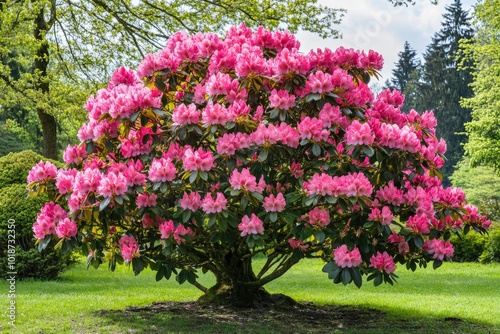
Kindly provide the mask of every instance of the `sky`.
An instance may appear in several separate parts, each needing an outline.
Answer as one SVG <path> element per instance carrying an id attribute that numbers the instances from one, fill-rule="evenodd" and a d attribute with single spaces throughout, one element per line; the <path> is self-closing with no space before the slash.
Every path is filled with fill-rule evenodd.
<path id="1" fill-rule="evenodd" d="M 408 41 L 413 49 L 415 49 L 420 57 L 425 52 L 426 46 L 430 44 L 434 33 L 441 29 L 442 16 L 445 11 L 445 6 L 455 2 L 451 0 L 439 0 L 438 5 L 432 5 L 429 0 L 418 0 L 415 6 L 393 8 L 388 0 L 324 0 L 320 3 L 336 8 L 345 8 L 347 12 L 338 28 L 342 35 L 343 39 L 330 39 L 324 40 L 314 34 L 300 31 L 297 36 L 301 43 L 301 51 L 306 52 L 311 49 L 328 47 L 333 50 L 340 46 L 363 50 L 375 50 L 384 56 L 384 67 L 381 72 L 382 76 L 380 80 L 381 86 L 386 80 L 391 78 L 391 72 L 394 67 L 394 63 L 398 60 L 398 52 L 402 51 L 404 42 Z M 477 2 L 473 0 L 462 0 L 462 7 L 472 13 L 471 7 Z"/>

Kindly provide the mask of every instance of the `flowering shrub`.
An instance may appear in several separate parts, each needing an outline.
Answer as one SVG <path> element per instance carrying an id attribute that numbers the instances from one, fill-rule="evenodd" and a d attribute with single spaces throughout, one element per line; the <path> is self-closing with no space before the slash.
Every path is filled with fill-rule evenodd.
<path id="1" fill-rule="evenodd" d="M 485 232 L 491 222 L 465 203 L 465 197 L 461 189 L 442 188 L 439 170 L 444 163 L 445 143 L 435 137 L 436 121 L 432 113 L 400 112 L 405 98 L 398 92 L 386 90 L 375 97 L 366 84 L 383 66 L 382 56 L 372 51 L 366 53 L 343 48 L 300 53 L 298 41 L 289 33 L 268 31 L 262 28 L 253 31 L 243 26 L 230 28 L 224 38 L 211 34 L 175 33 L 168 41 L 164 50 L 147 56 L 135 71 L 121 67 L 113 74 L 107 88 L 100 90 L 86 102 L 89 120 L 79 130 L 80 146 L 68 147 L 63 156 L 68 166 L 59 170 L 48 162 L 36 164 L 28 178 L 31 190 L 36 193 L 47 190 L 54 200 L 44 206 L 33 227 L 41 249 L 56 241 L 65 249 L 79 245 L 88 257 L 88 264 L 97 266 L 107 260 L 111 269 L 124 261 L 132 266 L 136 274 L 148 266 L 157 272 L 157 279 L 170 278 L 173 273 L 179 282 L 189 281 L 208 293 L 228 285 L 239 299 L 249 297 L 248 291 L 261 291 L 263 285 L 280 276 L 303 257 L 319 257 L 326 262 L 324 270 L 334 282 L 361 286 L 363 274 L 377 284 L 395 281 L 397 262 L 413 270 L 432 261 L 436 268 L 454 253 L 448 238 L 457 230 Z M 198 269 L 214 272 L 217 285 L 208 291 L 196 283 Z M 258 274 L 253 272 L 251 261 L 255 254 L 264 254 L 268 260 Z"/>

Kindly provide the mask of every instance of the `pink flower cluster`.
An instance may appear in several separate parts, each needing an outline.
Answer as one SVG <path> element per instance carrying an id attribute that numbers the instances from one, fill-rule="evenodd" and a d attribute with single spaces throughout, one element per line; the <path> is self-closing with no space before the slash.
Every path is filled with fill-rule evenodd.
<path id="1" fill-rule="evenodd" d="M 49 161 L 45 162 L 41 161 L 33 167 L 29 172 L 27 179 L 27 183 L 30 183 L 38 181 L 42 181 L 48 179 L 52 179 L 56 178 L 57 174 L 57 167 L 54 165 Z"/>
<path id="2" fill-rule="evenodd" d="M 397 267 L 394 262 L 393 258 L 385 251 L 383 253 L 379 252 L 376 252 L 378 253 L 371 256 L 370 261 L 370 266 L 376 269 L 376 270 L 380 270 L 385 272 L 389 274 L 393 273 L 396 269 Z"/>
<path id="3" fill-rule="evenodd" d="M 130 236 L 130 235 L 125 234 L 120 238 L 119 242 L 121 251 L 121 254 L 124 260 L 128 262 L 132 262 L 133 258 L 137 258 L 140 257 L 139 246 L 134 236 Z"/>
<path id="4" fill-rule="evenodd" d="M 230 177 L 229 182 L 231 186 L 234 190 L 243 190 L 247 191 L 252 192 L 262 193 L 266 186 L 266 184 L 262 176 L 258 183 L 255 176 L 251 174 L 249 168 L 243 168 L 240 173 L 236 168 L 232 173 Z"/>
<path id="5" fill-rule="evenodd" d="M 443 261 L 445 257 L 450 259 L 453 255 L 454 251 L 453 245 L 449 241 L 445 241 L 441 239 L 433 239 L 431 240 L 427 240 L 424 242 L 423 249 L 433 256 L 433 259 Z"/>
<path id="6" fill-rule="evenodd" d="M 347 245 L 343 244 L 335 249 L 333 253 L 334 260 L 337 265 L 342 268 L 349 268 L 358 267 L 363 261 L 360 254 L 359 250 L 356 246 L 351 250 L 348 249 Z"/>
<path id="7" fill-rule="evenodd" d="M 77 236 L 77 226 L 75 222 L 69 219 L 66 211 L 59 205 L 53 202 L 48 202 L 42 207 L 40 212 L 37 216 L 37 219 L 32 228 L 36 239 L 42 239 L 51 234 L 56 234 L 60 238 L 71 238 Z"/>
<path id="8" fill-rule="evenodd" d="M 343 195 L 348 197 L 361 196 L 371 196 L 373 191 L 373 187 L 369 180 L 361 171 L 357 173 L 350 173 L 346 175 L 332 177 L 331 175 L 324 173 L 321 174 L 315 173 L 309 182 L 305 182 L 304 186 L 307 190 L 308 195 L 312 195 L 333 196 L 337 197 Z"/>
<path id="9" fill-rule="evenodd" d="M 243 237 L 250 234 L 264 234 L 264 230 L 263 221 L 256 216 L 253 212 L 249 218 L 248 215 L 243 216 L 242 220 L 238 226 L 238 228 L 241 232 L 241 236 Z"/>
<path id="10" fill-rule="evenodd" d="M 263 207 L 264 208 L 266 212 L 281 212 L 285 209 L 286 203 L 286 201 L 282 193 L 279 193 L 275 196 L 274 194 L 270 194 L 268 197 L 264 198 Z"/>
<path id="11" fill-rule="evenodd" d="M 176 227 L 172 220 L 168 220 L 160 224 L 158 228 L 161 234 L 161 239 L 168 239 L 172 236 L 175 241 L 178 244 L 184 243 L 186 241 L 185 238 L 186 236 L 190 237 L 194 237 L 194 232 L 191 228 L 187 227 L 187 229 L 184 225 L 180 224 Z"/>

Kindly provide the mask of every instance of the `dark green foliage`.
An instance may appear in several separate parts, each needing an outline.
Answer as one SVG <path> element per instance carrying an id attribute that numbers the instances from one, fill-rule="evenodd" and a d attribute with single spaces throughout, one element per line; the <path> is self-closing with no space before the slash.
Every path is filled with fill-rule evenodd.
<path id="1" fill-rule="evenodd" d="M 446 11 L 443 16 L 444 20 L 441 30 L 435 34 L 424 56 L 425 63 L 422 74 L 419 90 L 423 100 L 423 109 L 433 110 L 437 120 L 436 135 L 446 140 L 448 149 L 446 155 L 448 160 L 441 171 L 445 178 L 442 183 L 446 186 L 450 185 L 448 177 L 452 174 L 454 167 L 463 156 L 464 151 L 462 145 L 466 140 L 464 124 L 471 120 L 471 109 L 461 107 L 460 100 L 472 96 L 472 90 L 470 86 L 472 79 L 471 69 L 459 70 L 462 60 L 459 56 L 459 44 L 461 40 L 470 40 L 473 36 L 473 30 L 468 12 L 464 11 L 460 0 L 455 0 L 451 5 L 446 7 Z"/>
<path id="2" fill-rule="evenodd" d="M 4 156 L 11 152 L 18 152 L 26 150 L 30 147 L 23 142 L 22 142 L 18 136 L 14 134 L 4 130 L 4 124 L 0 122 L 0 157 Z"/>
<path id="3" fill-rule="evenodd" d="M 500 226 L 491 230 L 489 234 L 489 241 L 484 252 L 483 253 L 480 259 L 482 263 L 496 262 L 500 262 Z"/>
<path id="4" fill-rule="evenodd" d="M 410 95 L 411 92 L 407 91 L 407 86 L 415 75 L 415 72 L 420 68 L 420 62 L 414 49 L 413 50 L 407 40 L 404 45 L 404 50 L 398 53 L 399 58 L 396 63 L 396 67 L 392 71 L 391 86 L 397 89 L 406 95 Z"/>
<path id="5" fill-rule="evenodd" d="M 26 250 L 19 246 L 16 249 L 16 261 L 15 265 L 16 275 L 16 279 L 26 279 L 30 278 L 42 280 L 48 280 L 55 279 L 62 272 L 73 262 L 69 254 L 64 255 L 59 251 L 43 251 L 41 254 L 37 249 L 33 248 Z M 9 269 L 7 269 L 8 263 L 7 261 L 8 257 L 5 249 L 1 249 L 0 264 L 1 272 L 0 277 L 4 278 L 8 278 Z"/>
<path id="6" fill-rule="evenodd" d="M 466 236 L 462 235 L 458 236 L 454 235 L 450 240 L 454 247 L 455 251 L 452 259 L 457 262 L 479 262 L 483 263 L 500 262 L 500 226 L 496 225 L 492 225 L 491 229 L 487 235 L 483 235 L 473 232 L 469 232 Z"/>
<path id="7" fill-rule="evenodd" d="M 478 262 L 486 248 L 488 243 L 488 236 L 473 232 L 471 232 L 466 235 L 456 236 L 456 235 L 451 238 L 450 241 L 453 245 L 455 250 L 453 257 L 453 261 L 460 262 Z"/>
<path id="8" fill-rule="evenodd" d="M 26 183 L 26 179 L 31 168 L 41 160 L 46 161 L 44 157 L 32 151 L 28 150 L 26 151 L 18 152 L 9 154 L 0 158 L 0 189 L 13 184 L 17 184 Z M 51 160 L 50 161 L 58 167 L 62 167 L 61 163 Z"/>
<path id="9" fill-rule="evenodd" d="M 41 157 L 27 152 L 21 152 L 25 154 L 10 154 L 0 160 L 4 163 L 0 169 L 4 175 L 0 192 L 0 276 L 4 276 L 13 269 L 8 267 L 8 226 L 9 222 L 15 221 L 15 269 L 17 279 L 33 278 L 42 279 L 53 279 L 72 262 L 71 255 L 63 254 L 58 250 L 45 251 L 40 254 L 35 247 L 35 240 L 33 236 L 32 226 L 40 209 L 48 199 L 46 195 L 39 196 L 31 199 L 27 199 L 26 183 L 15 183 L 8 186 L 9 180 L 5 175 L 10 175 L 10 180 L 16 182 L 20 179 L 25 179 L 26 175 L 19 175 L 27 172 L 33 164 L 30 159 Z M 13 173 L 5 162 L 10 161 L 13 156 L 20 157 L 16 164 L 12 163 L 16 168 L 17 174 Z"/>

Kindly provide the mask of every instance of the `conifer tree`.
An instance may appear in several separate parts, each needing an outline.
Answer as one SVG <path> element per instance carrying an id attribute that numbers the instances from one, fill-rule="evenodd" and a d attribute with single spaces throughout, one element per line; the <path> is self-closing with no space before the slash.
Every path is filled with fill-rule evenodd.
<path id="1" fill-rule="evenodd" d="M 471 110 L 460 105 L 460 99 L 472 97 L 472 91 L 470 85 L 472 77 L 470 68 L 466 70 L 459 69 L 462 60 L 459 54 L 460 40 L 469 40 L 474 36 L 469 13 L 462 8 L 461 0 L 456 0 L 446 8 L 441 30 L 435 34 L 424 55 L 425 66 L 423 66 L 421 82 L 418 86 L 424 109 L 433 110 L 438 122 L 437 131 L 437 136 L 445 139 L 447 143 L 447 151 L 446 156 L 448 160 L 442 170 L 445 184 L 449 184 L 448 178 L 452 173 L 454 167 L 462 157 L 464 152 L 462 144 L 466 141 L 463 125 L 471 119 Z"/>

